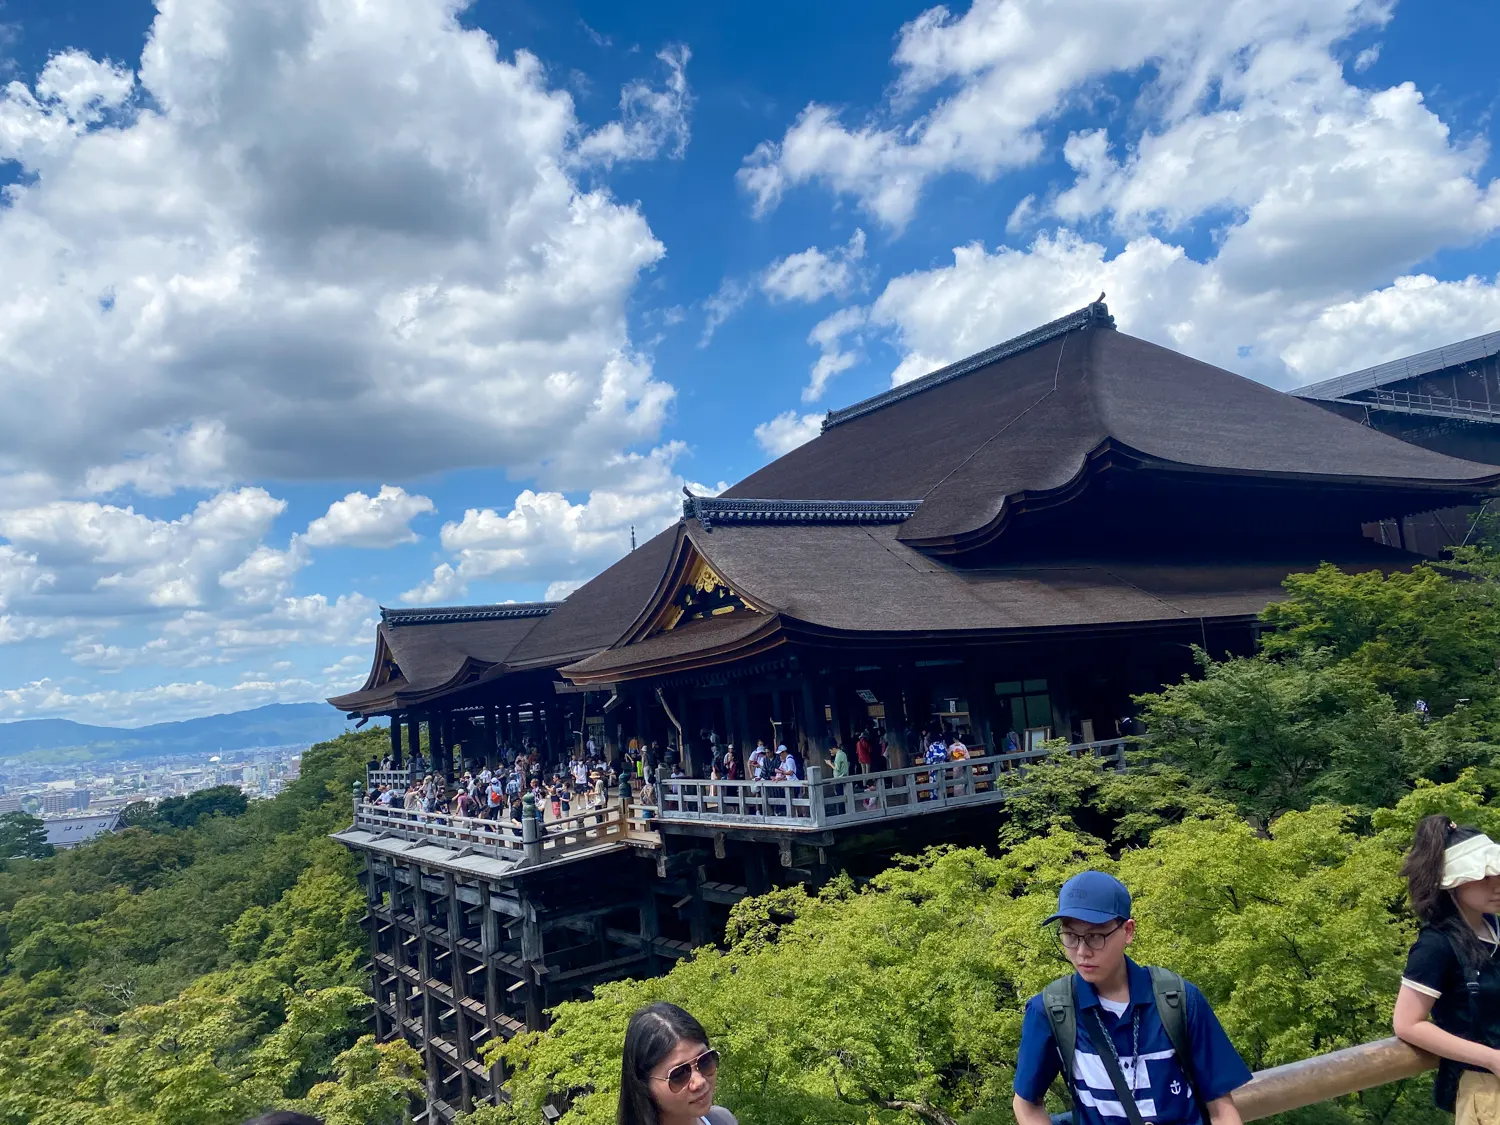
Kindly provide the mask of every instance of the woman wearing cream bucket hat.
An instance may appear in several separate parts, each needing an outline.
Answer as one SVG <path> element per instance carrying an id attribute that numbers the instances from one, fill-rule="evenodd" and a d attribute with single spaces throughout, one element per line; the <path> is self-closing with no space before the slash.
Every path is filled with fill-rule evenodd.
<path id="1" fill-rule="evenodd" d="M 1398 1037 L 1441 1058 L 1434 1094 L 1439 1107 L 1455 1113 L 1456 1125 L 1500 1125 L 1500 953 L 1500 846 L 1475 828 L 1457 825 L 1441 814 L 1420 821 L 1401 873 L 1408 879 L 1410 904 L 1424 926 L 1410 951 L 1394 1010 L 1393 1029 Z"/>

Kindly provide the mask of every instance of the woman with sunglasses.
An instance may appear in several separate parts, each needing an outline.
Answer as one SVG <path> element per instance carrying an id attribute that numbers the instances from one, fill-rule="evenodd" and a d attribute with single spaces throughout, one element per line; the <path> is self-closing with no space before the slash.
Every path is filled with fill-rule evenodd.
<path id="1" fill-rule="evenodd" d="M 732 1113 L 713 1104 L 719 1056 L 709 1045 L 707 1034 L 695 1018 L 676 1005 L 659 1001 L 633 1013 L 625 1037 L 617 1125 L 738 1125 Z"/>

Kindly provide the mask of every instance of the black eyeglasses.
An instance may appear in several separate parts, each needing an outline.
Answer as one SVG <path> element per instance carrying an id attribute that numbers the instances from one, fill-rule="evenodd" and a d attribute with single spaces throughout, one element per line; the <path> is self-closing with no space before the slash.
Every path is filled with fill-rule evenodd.
<path id="1" fill-rule="evenodd" d="M 713 1079 L 716 1075 L 719 1062 L 719 1051 L 711 1049 L 691 1060 L 680 1064 L 672 1068 L 665 1077 L 650 1076 L 652 1080 L 665 1081 L 670 1091 L 674 1093 L 680 1092 L 688 1085 L 695 1070 L 706 1079 Z"/>
<path id="2" fill-rule="evenodd" d="M 1058 939 L 1065 950 L 1076 950 L 1081 946 L 1086 945 L 1088 949 L 1095 951 L 1101 950 L 1110 938 L 1124 926 L 1123 922 L 1108 931 L 1096 931 L 1085 933 L 1079 933 L 1062 929 L 1057 930 Z"/>

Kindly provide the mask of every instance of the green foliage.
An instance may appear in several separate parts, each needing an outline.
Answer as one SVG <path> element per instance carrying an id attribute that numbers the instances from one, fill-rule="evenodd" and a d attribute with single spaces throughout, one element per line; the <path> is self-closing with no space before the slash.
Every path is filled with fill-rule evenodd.
<path id="1" fill-rule="evenodd" d="M 1420 780 L 1450 781 L 1468 767 L 1491 764 L 1500 729 L 1500 561 L 1487 551 L 1463 548 L 1449 564 L 1416 566 L 1408 573 L 1345 573 L 1330 565 L 1286 579 L 1287 598 L 1263 612 L 1268 631 L 1256 656 L 1215 661 L 1200 653 L 1201 675 L 1142 698 L 1150 752 L 1162 761 L 1185 771 L 1197 789 L 1226 796 L 1261 823 L 1288 809 L 1305 809 L 1320 799 L 1370 809 L 1393 805 Z"/>
<path id="2" fill-rule="evenodd" d="M 10 812 L 0 816 L 0 859 L 29 858 L 44 858 L 52 855 L 55 849 L 47 843 L 45 824 L 41 819 L 24 812 Z"/>
<path id="3" fill-rule="evenodd" d="M 238 817 L 248 809 L 248 799 L 238 787 L 231 785 L 221 785 L 197 791 L 187 795 L 167 798 L 156 806 L 154 820 L 164 826 L 176 828 L 192 827 L 208 816 Z"/>
<path id="4" fill-rule="evenodd" d="M 614 1118 L 621 1037 L 631 1010 L 655 999 L 673 1000 L 699 1016 L 724 1055 L 719 1098 L 745 1119 L 812 1125 L 935 1120 L 934 1111 L 970 1125 L 1009 1120 L 1009 1089 L 1024 1001 L 1067 967 L 1041 920 L 1052 911 L 1062 880 L 1086 866 L 1113 870 L 1135 891 L 1138 961 L 1171 965 L 1202 987 L 1252 1068 L 1270 1066 L 1385 1035 L 1412 925 L 1400 908 L 1399 858 L 1415 820 L 1432 807 L 1450 808 L 1487 826 L 1500 820 L 1484 808 L 1491 791 L 1476 772 L 1445 786 L 1424 786 L 1381 815 L 1376 834 L 1359 836 L 1350 811 L 1330 806 L 1285 814 L 1261 834 L 1234 815 L 1193 816 L 1155 831 L 1148 844 L 1112 858 L 1099 841 L 1058 826 L 995 857 L 975 849 L 937 848 L 886 871 L 862 889 L 839 879 L 815 897 L 797 888 L 746 900 L 734 908 L 726 951 L 703 950 L 661 979 L 601 986 L 594 1000 L 560 1005 L 551 1028 L 491 1048 L 513 1068 L 511 1105 L 476 1112 L 474 1123 L 535 1123 L 547 1098 L 561 1091 L 575 1095 L 562 1125 L 604 1125 Z M 1339 1111 L 1345 1121 L 1415 1122 L 1429 1119 L 1420 1083 L 1346 1099 Z"/>
<path id="5" fill-rule="evenodd" d="M 365 761 L 386 743 L 381 731 L 345 735 L 304 754 L 301 777 L 276 799 L 247 806 L 237 790 L 217 789 L 161 803 L 148 828 L 134 827 L 48 859 L 12 861 L 0 882 L 0 1125 L 230 1125 L 279 1104 L 325 1115 L 331 1123 L 400 1123 L 422 1078 L 417 1058 L 403 1045 L 377 1047 L 361 1033 L 368 1004 L 361 967 L 363 904 L 350 855 L 326 836 L 346 823 L 348 794 Z"/>

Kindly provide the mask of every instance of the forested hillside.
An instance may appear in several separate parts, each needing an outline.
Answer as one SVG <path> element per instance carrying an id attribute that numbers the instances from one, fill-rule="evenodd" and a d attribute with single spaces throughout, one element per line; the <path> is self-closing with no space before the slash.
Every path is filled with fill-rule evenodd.
<path id="1" fill-rule="evenodd" d="M 402 1044 L 377 1048 L 361 1036 L 365 1011 L 360 899 L 350 855 L 325 835 L 347 822 L 351 786 L 386 735 L 368 730 L 316 746 L 303 757 L 301 778 L 275 800 L 255 803 L 239 817 L 212 816 L 191 827 L 136 828 L 45 860 L 11 860 L 0 881 L 0 1120 L 9 1125 L 228 1125 L 270 1106 L 298 1103 L 344 1125 L 400 1121 L 418 1059 Z"/>
<path id="2" fill-rule="evenodd" d="M 1476 551 L 1451 566 L 1392 576 L 1323 571 L 1289 580 L 1289 600 L 1270 611 L 1264 651 L 1251 659 L 1204 660 L 1199 675 L 1142 701 L 1150 734 L 1124 775 L 1060 753 L 1019 782 L 993 849 L 942 849 L 909 859 L 865 886 L 839 879 L 815 897 L 793 888 L 739 904 L 725 949 L 703 951 L 662 979 L 603 986 L 594 1001 L 561 1006 L 552 1030 L 502 1047 L 515 1068 L 513 1105 L 476 1112 L 474 1121 L 535 1125 L 550 1094 L 574 1095 L 563 1125 L 602 1125 L 612 1119 L 624 1020 L 636 1004 L 665 996 L 699 1014 L 725 1053 L 720 1098 L 748 1122 L 824 1125 L 1010 1122 L 1008 1086 L 1024 999 L 1064 968 L 1059 952 L 1039 926 L 1066 875 L 1088 864 L 1114 869 L 1137 891 L 1138 959 L 1175 966 L 1203 987 L 1252 1066 L 1270 1065 L 1384 1035 L 1411 926 L 1396 871 L 1416 819 L 1438 809 L 1499 833 L 1500 564 Z M 396 1123 L 420 1085 L 419 1059 L 408 1048 L 364 1039 L 362 905 L 351 857 L 325 835 L 347 822 L 350 787 L 386 736 L 368 730 L 316 746 L 303 760 L 302 778 L 279 797 L 235 815 L 173 816 L 46 860 L 11 860 L 0 880 L 0 1125 L 231 1125 L 272 1104 L 302 1107 L 340 1125 Z M 1303 1122 L 1435 1123 L 1422 1079 L 1296 1114 Z"/>

